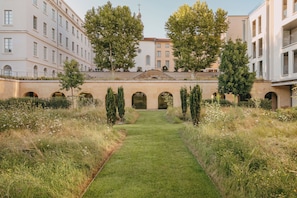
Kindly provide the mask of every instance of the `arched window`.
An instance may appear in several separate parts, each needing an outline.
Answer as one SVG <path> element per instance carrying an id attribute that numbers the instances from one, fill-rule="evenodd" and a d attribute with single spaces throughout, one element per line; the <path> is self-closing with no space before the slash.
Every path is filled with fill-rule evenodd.
<path id="1" fill-rule="evenodd" d="M 150 59 L 150 55 L 147 55 L 146 58 L 146 65 L 150 65 L 151 60 Z"/>
<path id="2" fill-rule="evenodd" d="M 47 68 L 44 68 L 44 76 L 47 77 Z"/>
<path id="3" fill-rule="evenodd" d="M 38 68 L 36 64 L 33 69 L 33 74 L 34 78 L 37 78 L 38 76 Z"/>
<path id="4" fill-rule="evenodd" d="M 52 72 L 52 77 L 54 78 L 56 75 L 56 73 L 54 69 Z"/>
<path id="5" fill-rule="evenodd" d="M 11 66 L 7 65 L 5 65 L 4 68 L 4 75 L 7 76 L 11 76 L 12 74 L 12 70 Z"/>

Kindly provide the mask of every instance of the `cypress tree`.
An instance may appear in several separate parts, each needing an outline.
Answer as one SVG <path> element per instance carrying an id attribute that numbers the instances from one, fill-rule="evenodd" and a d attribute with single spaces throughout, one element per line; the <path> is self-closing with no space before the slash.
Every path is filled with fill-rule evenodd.
<path id="1" fill-rule="evenodd" d="M 107 93 L 105 97 L 106 114 L 107 118 L 107 124 L 112 125 L 114 125 L 116 121 L 116 108 L 114 92 L 113 92 L 112 88 L 108 88 Z"/>
<path id="2" fill-rule="evenodd" d="M 121 120 L 122 121 L 123 121 L 125 113 L 125 107 L 124 92 L 123 87 L 119 87 L 118 90 L 118 110 L 119 116 Z"/>
<path id="3" fill-rule="evenodd" d="M 181 106 L 182 108 L 183 118 L 185 121 L 187 109 L 187 89 L 186 87 L 182 87 L 180 90 Z"/>
<path id="4" fill-rule="evenodd" d="M 201 111 L 202 93 L 202 91 L 199 85 L 196 85 L 192 90 L 190 96 L 190 104 L 191 116 L 193 124 L 193 125 L 197 126 L 199 124 Z"/>

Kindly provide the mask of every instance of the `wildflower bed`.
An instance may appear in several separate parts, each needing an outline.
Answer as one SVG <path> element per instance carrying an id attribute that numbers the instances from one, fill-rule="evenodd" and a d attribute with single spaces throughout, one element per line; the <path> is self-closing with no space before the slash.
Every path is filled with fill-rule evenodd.
<path id="1" fill-rule="evenodd" d="M 297 113 L 296 109 L 279 110 L 274 112 L 261 109 L 241 108 L 237 107 L 223 108 L 216 104 L 212 104 L 205 107 L 202 120 L 198 127 L 194 127 L 189 124 L 185 126 L 182 135 L 185 141 L 210 176 L 220 189 L 224 197 L 296 197 L 297 195 L 297 128 L 296 118 Z"/>
<path id="2" fill-rule="evenodd" d="M 114 130 L 106 125 L 105 111 L 101 108 L 96 107 L 72 110 L 64 109 L 58 109 L 54 110 L 28 106 L 24 103 L 21 107 L 16 107 L 8 109 L 1 109 L 0 124 L 0 197 L 78 197 L 87 185 L 87 182 L 96 171 L 107 156 L 123 138 L 125 135 Z"/>

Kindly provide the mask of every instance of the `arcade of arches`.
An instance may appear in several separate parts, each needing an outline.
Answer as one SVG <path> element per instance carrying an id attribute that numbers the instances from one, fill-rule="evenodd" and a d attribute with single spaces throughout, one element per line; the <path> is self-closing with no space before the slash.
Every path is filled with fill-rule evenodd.
<path id="1" fill-rule="evenodd" d="M 124 89 L 125 103 L 127 107 L 133 107 L 137 109 L 166 109 L 168 106 L 168 99 L 170 99 L 174 107 L 180 107 L 180 91 L 181 87 L 187 87 L 189 91 L 194 85 L 199 84 L 203 91 L 202 95 L 203 99 L 210 99 L 217 90 L 217 81 L 215 80 L 194 81 L 178 80 L 156 80 L 152 81 L 144 80 L 128 80 L 122 81 L 118 80 L 112 81 L 90 81 L 92 80 L 86 82 L 81 86 L 82 90 L 74 94 L 91 100 L 95 99 L 104 103 L 107 88 L 111 87 L 115 92 L 121 85 Z M 25 80 L 25 81 L 0 79 L 0 99 L 5 99 L 13 97 L 36 97 L 40 98 L 63 97 L 70 97 L 71 95 L 70 91 L 61 90 L 59 82 L 54 80 L 48 81 L 44 80 L 34 81 Z M 261 99 L 267 98 L 271 99 L 273 108 L 292 107 L 291 86 L 272 87 L 270 82 L 256 82 L 250 94 L 250 97 Z M 228 100 L 233 101 L 233 96 L 230 95 L 223 96 Z"/>

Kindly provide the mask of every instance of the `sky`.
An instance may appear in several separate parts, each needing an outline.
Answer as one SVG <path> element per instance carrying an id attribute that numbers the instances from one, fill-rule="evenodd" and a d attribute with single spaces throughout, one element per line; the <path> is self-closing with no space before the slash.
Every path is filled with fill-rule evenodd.
<path id="1" fill-rule="evenodd" d="M 112 3 L 113 7 L 125 5 L 129 7 L 132 13 L 138 13 L 140 6 L 140 10 L 142 17 L 142 21 L 144 25 L 144 37 L 166 38 L 165 24 L 170 16 L 177 11 L 179 7 L 185 4 L 192 6 L 197 0 L 109 0 Z M 209 8 L 215 11 L 219 8 L 221 8 L 228 12 L 228 15 L 247 15 L 253 10 L 263 3 L 263 0 L 201 0 L 201 2 L 205 1 L 208 5 Z M 87 11 L 93 7 L 97 8 L 106 4 L 108 0 L 63 0 L 83 19 Z"/>

